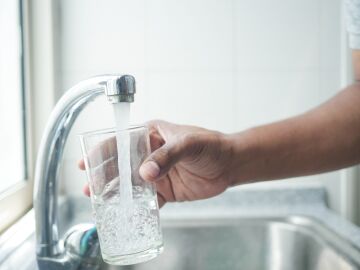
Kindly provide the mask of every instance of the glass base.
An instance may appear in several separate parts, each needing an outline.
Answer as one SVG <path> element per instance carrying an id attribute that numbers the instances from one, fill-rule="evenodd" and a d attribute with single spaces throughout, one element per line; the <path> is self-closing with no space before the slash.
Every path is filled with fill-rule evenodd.
<path id="1" fill-rule="evenodd" d="M 148 261 L 155 258 L 160 254 L 163 252 L 163 247 L 161 244 L 161 246 L 136 253 L 116 256 L 112 255 L 102 254 L 102 257 L 104 261 L 105 262 L 112 265 L 129 265 L 136 264 Z"/>

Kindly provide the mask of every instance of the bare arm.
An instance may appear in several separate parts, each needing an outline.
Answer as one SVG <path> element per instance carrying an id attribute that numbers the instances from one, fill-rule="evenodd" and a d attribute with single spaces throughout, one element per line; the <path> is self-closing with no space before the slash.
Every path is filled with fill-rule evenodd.
<path id="1" fill-rule="evenodd" d="M 284 178 L 314 174 L 338 169 L 360 163 L 360 82 L 349 86 L 327 102 L 312 110 L 302 115 L 279 122 L 254 128 L 247 131 L 230 136 L 230 140 L 233 145 L 233 157 L 231 181 L 233 185 L 241 183 Z M 360 80 L 360 51 L 353 51 L 353 58 L 355 79 Z"/>

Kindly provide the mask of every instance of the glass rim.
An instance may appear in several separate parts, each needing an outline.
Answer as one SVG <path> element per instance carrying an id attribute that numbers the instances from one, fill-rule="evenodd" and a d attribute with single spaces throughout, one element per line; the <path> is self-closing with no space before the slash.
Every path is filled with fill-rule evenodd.
<path id="1" fill-rule="evenodd" d="M 84 132 L 77 135 L 80 137 L 87 137 L 99 135 L 104 135 L 119 132 L 130 132 L 144 129 L 148 131 L 148 127 L 144 125 L 129 125 L 131 126 L 125 129 L 116 129 L 116 127 L 101 129 L 90 131 Z"/>

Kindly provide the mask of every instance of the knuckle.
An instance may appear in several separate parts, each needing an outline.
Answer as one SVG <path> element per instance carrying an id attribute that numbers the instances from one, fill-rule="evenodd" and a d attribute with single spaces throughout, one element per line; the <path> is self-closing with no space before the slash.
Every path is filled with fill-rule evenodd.
<path id="1" fill-rule="evenodd" d="M 197 145 L 199 143 L 200 135 L 196 133 L 188 133 L 184 135 L 183 139 L 183 143 L 185 147 L 191 147 Z"/>
<path id="2" fill-rule="evenodd" d="M 167 147 L 163 146 L 164 147 L 159 148 L 154 155 L 153 158 L 155 160 L 159 163 L 160 166 L 165 164 L 166 163 L 170 160 L 170 155 L 169 151 Z"/>

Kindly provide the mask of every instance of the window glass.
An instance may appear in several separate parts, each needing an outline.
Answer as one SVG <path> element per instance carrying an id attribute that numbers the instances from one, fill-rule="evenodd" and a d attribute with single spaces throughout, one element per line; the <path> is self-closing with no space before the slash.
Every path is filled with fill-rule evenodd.
<path id="1" fill-rule="evenodd" d="M 26 176 L 24 134 L 24 113 L 23 91 L 22 68 L 22 45 L 20 15 L 20 5 L 18 1 L 10 0 L 0 0 L 0 35 L 1 39 L 0 46 L 0 193 L 21 181 L 25 180 Z"/>

